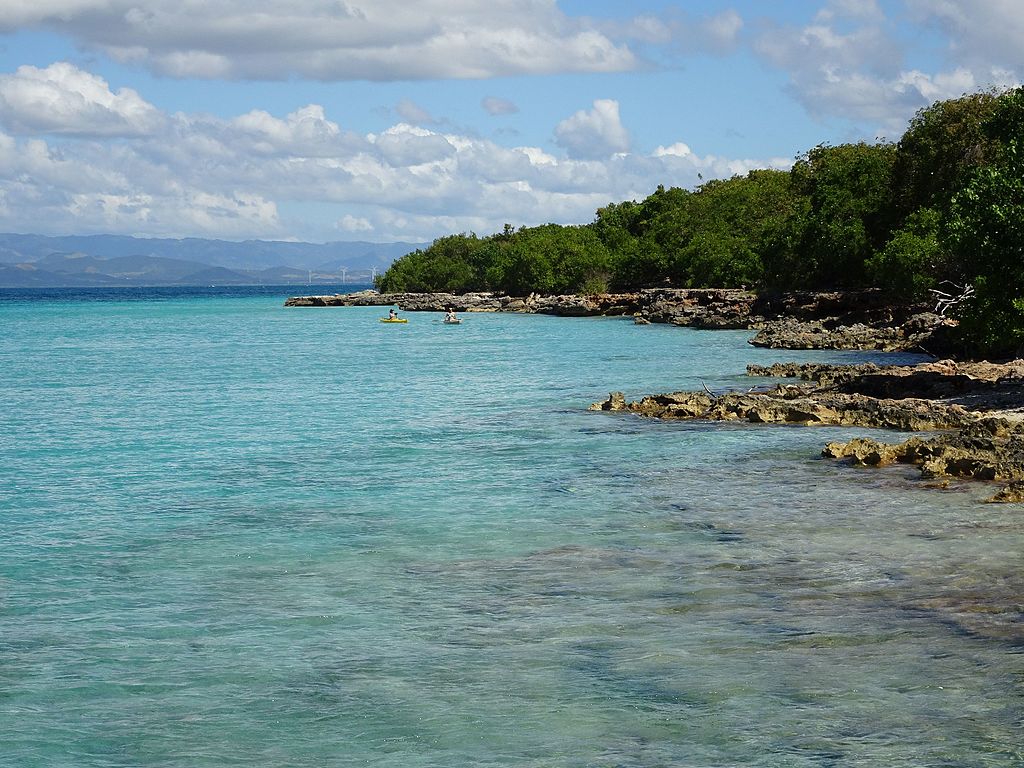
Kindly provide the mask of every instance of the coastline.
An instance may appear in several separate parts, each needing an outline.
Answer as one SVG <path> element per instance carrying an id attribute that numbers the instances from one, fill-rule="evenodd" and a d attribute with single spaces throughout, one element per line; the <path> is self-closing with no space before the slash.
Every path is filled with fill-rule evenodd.
<path id="1" fill-rule="evenodd" d="M 918 465 L 922 477 L 943 486 L 953 478 L 993 482 L 1001 485 L 988 501 L 1024 503 L 1024 359 L 1004 363 L 966 362 L 944 359 L 911 366 L 777 364 L 768 368 L 748 365 L 747 376 L 788 380 L 765 387 L 752 386 L 744 392 L 680 391 L 651 395 L 630 403 L 618 392 L 590 406 L 590 410 L 629 413 L 650 419 L 744 420 L 753 424 L 837 425 L 937 434 L 924 438 L 915 435 L 900 443 L 882 443 L 866 437 L 824 446 L 822 456 L 861 465 L 882 466 L 898 463 Z M 404 312 L 434 311 L 535 313 L 571 317 L 594 316 L 631 316 L 637 324 L 660 323 L 703 329 L 747 329 L 755 332 L 750 345 L 778 349 L 909 351 L 951 355 L 950 330 L 956 323 L 919 305 L 894 305 L 879 291 L 799 293 L 765 296 L 741 289 L 687 289 L 655 288 L 620 294 L 509 297 L 490 293 L 415 293 L 383 294 L 372 290 L 349 294 L 291 297 L 284 304 L 290 307 L 367 306 L 397 305 Z"/>
<path id="2" fill-rule="evenodd" d="M 628 403 L 620 392 L 612 392 L 607 400 L 590 405 L 590 410 L 632 413 L 642 417 L 662 419 L 744 421 L 754 424 L 835 425 L 938 434 L 927 437 L 912 436 L 900 443 L 887 443 L 864 437 L 826 444 L 821 456 L 860 465 L 880 467 L 899 463 L 918 466 L 922 479 L 938 481 L 937 487 L 947 487 L 951 478 L 993 482 L 1000 485 L 990 502 L 1024 503 L 1024 359 L 1005 363 L 961 363 L 945 360 L 909 366 L 880 366 L 869 364 L 855 366 L 782 364 L 769 367 L 748 366 L 747 376 L 798 379 L 803 383 L 779 383 L 758 392 L 756 385 L 746 392 L 681 391 L 650 396 Z"/>
<path id="3" fill-rule="evenodd" d="M 954 323 L 923 305 L 896 305 L 879 290 L 759 294 L 743 289 L 703 288 L 649 288 L 627 293 L 584 295 L 531 295 L 518 297 L 484 292 L 461 294 L 439 292 L 421 293 L 380 293 L 371 289 L 348 294 L 294 296 L 285 300 L 285 307 L 398 306 L 403 312 L 442 312 L 451 307 L 462 313 L 507 312 L 575 317 L 596 316 L 631 316 L 637 324 L 660 323 L 703 329 L 748 329 L 756 332 L 750 344 L 767 348 L 899 351 L 920 351 L 933 356 L 949 351 L 948 330 Z"/>

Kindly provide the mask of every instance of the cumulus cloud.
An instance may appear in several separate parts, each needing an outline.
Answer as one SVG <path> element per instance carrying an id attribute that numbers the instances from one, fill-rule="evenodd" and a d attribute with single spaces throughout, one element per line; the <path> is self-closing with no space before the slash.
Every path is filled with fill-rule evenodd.
<path id="1" fill-rule="evenodd" d="M 519 112 L 518 106 L 513 102 L 509 100 L 495 97 L 487 97 L 482 100 L 481 105 L 486 112 L 492 116 L 496 116 L 512 114 Z"/>
<path id="2" fill-rule="evenodd" d="M 664 157 L 669 156 L 682 157 L 686 157 L 692 154 L 690 147 L 686 143 L 679 142 L 668 146 L 661 146 L 657 147 L 653 154 L 656 157 Z"/>
<path id="3" fill-rule="evenodd" d="M 630 142 L 628 132 L 622 124 L 619 115 L 619 104 L 614 100 L 604 99 L 594 101 L 592 111 L 581 110 L 557 125 L 555 130 L 556 140 L 573 158 L 600 158 L 629 150 Z"/>
<path id="4" fill-rule="evenodd" d="M 407 168 L 439 163 L 447 160 L 455 154 L 456 150 L 445 136 L 422 129 L 400 123 L 374 138 L 373 142 L 383 160 L 392 167 Z"/>
<path id="5" fill-rule="evenodd" d="M 283 115 L 257 109 L 229 118 L 200 114 L 157 114 L 138 94 L 115 90 L 90 73 L 62 66 L 0 77 L 0 94 L 16 93 L 10 82 L 58 82 L 54 104 L 65 104 L 43 129 L 28 119 L 36 113 L 13 97 L 3 111 L 9 128 L 0 134 L 0 231 L 32 230 L 47 233 L 108 232 L 178 237 L 187 236 L 329 240 L 344 232 L 370 239 L 420 241 L 457 231 L 495 232 L 505 224 L 586 223 L 605 203 L 646 197 L 660 183 L 692 187 L 700 178 L 737 173 L 774 163 L 699 155 L 681 141 L 669 143 L 649 154 L 632 154 L 616 101 L 600 99 L 556 126 L 565 155 L 539 146 L 508 147 L 469 133 L 401 122 L 375 134 L 354 133 L 329 116 L 322 105 L 310 104 Z M 16 133 L 33 127 L 40 135 Z"/>
<path id="6" fill-rule="evenodd" d="M 327 157 L 335 155 L 345 147 L 354 148 L 361 146 L 365 140 L 350 133 L 343 132 L 338 124 L 327 119 L 322 106 L 311 104 L 290 113 L 283 120 L 261 110 L 254 110 L 231 121 L 229 128 L 233 140 L 240 140 L 246 143 L 254 154 L 281 155 L 298 155 L 306 157 Z"/>
<path id="7" fill-rule="evenodd" d="M 373 231 L 373 225 L 365 217 L 357 217 L 350 214 L 347 214 L 337 221 L 337 228 L 342 231 L 347 233 L 368 232 Z"/>
<path id="8" fill-rule="evenodd" d="M 704 17 L 696 17 L 673 10 L 660 16 L 645 14 L 625 21 L 605 22 L 601 26 L 608 34 L 656 46 L 666 46 L 684 54 L 702 54 L 725 55 L 734 51 L 740 43 L 745 20 L 732 8 Z"/>
<path id="9" fill-rule="evenodd" d="M 175 77 L 283 79 L 296 75 L 324 80 L 366 79 L 373 80 L 494 77 L 528 73 L 625 71 L 638 65 L 631 50 L 591 24 L 566 16 L 552 0 L 418 0 L 413 11 L 404 0 L 382 0 L 361 4 L 315 0 L 217 0 L 210 2 L 168 3 L 160 0 L 11 0 L 0 5 L 0 30 L 34 25 L 59 31 L 86 47 L 102 50 L 118 60 L 138 62 L 158 73 Z"/>
<path id="10" fill-rule="evenodd" d="M 830 0 L 805 27 L 787 27 L 769 22 L 763 23 L 753 49 L 764 59 L 790 75 L 790 91 L 813 117 L 823 120 L 838 117 L 873 126 L 876 131 L 898 136 L 914 112 L 930 103 L 990 86 L 1009 87 L 1019 84 L 1024 67 L 1024 8 L 1015 0 L 979 0 L 967 6 L 951 0 L 907 0 L 908 9 L 916 22 L 933 25 L 949 39 L 947 66 L 931 73 L 906 66 L 904 46 L 876 0 Z"/>
<path id="11" fill-rule="evenodd" d="M 913 19 L 939 29 L 949 40 L 948 53 L 953 63 L 971 69 L 983 79 L 993 71 L 1014 73 L 1019 80 L 1024 73 L 1024 7 L 1016 0 L 973 0 L 968 4 L 946 0 L 906 0 Z"/>
<path id="12" fill-rule="evenodd" d="M 165 116 L 131 89 L 123 88 L 114 93 L 103 79 L 66 63 L 55 63 L 44 69 L 26 65 L 19 67 L 14 74 L 0 75 L 0 118 L 9 130 L 19 133 L 43 133 L 103 137 L 148 135 L 159 129 L 165 121 Z"/>
<path id="13" fill-rule="evenodd" d="M 813 117 L 823 121 L 838 116 L 860 124 L 869 123 L 883 131 L 900 132 L 915 111 L 929 102 L 922 92 L 939 93 L 952 78 L 930 77 L 922 73 L 903 71 L 903 52 L 887 31 L 874 0 L 833 0 L 822 9 L 808 25 L 797 28 L 765 23 L 754 42 L 754 50 L 769 63 L 787 72 L 790 78 L 789 91 Z"/>

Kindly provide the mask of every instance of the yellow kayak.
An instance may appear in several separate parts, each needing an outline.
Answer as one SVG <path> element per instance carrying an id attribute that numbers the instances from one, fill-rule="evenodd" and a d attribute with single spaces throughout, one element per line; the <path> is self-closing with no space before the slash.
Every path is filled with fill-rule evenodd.
<path id="1" fill-rule="evenodd" d="M 389 318 L 381 318 L 378 320 L 382 323 L 406 323 L 409 321 L 404 318 L 397 318 L 393 319 Z"/>

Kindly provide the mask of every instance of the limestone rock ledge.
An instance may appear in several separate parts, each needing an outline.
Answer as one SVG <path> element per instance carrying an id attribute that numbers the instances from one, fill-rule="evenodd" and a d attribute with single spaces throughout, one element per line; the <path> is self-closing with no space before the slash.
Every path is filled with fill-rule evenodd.
<path id="1" fill-rule="evenodd" d="M 833 442 L 825 446 L 821 455 L 829 458 L 848 459 L 854 464 L 872 466 L 884 466 L 898 463 L 918 465 L 923 478 L 964 478 L 1010 483 L 988 500 L 994 502 L 1024 502 L 1024 423 L 997 417 L 982 418 L 954 434 L 927 438 L 913 437 L 901 443 L 884 443 L 865 438 L 858 438 L 848 442 Z"/>
<path id="2" fill-rule="evenodd" d="M 621 392 L 610 393 L 610 399 L 590 405 L 590 410 L 631 412 L 645 417 L 667 419 L 701 419 L 725 421 L 746 421 L 751 423 L 856 426 L 912 431 L 929 431 L 961 428 L 973 422 L 975 418 L 961 406 L 943 404 L 923 399 L 880 399 L 854 394 L 839 393 L 821 394 L 800 387 L 781 385 L 765 392 L 729 393 L 720 395 L 686 391 L 648 396 L 636 402 L 626 402 Z"/>
<path id="3" fill-rule="evenodd" d="M 797 349 L 829 349 L 838 350 L 871 349 L 881 351 L 891 351 L 935 348 L 941 350 L 946 343 L 936 344 L 936 337 L 943 331 L 956 325 L 951 320 L 931 313 L 918 313 L 897 324 L 870 324 L 859 322 L 847 325 L 834 319 L 821 321 L 804 321 L 793 318 L 785 318 L 766 322 L 750 342 L 754 346 L 770 348 Z"/>
<path id="4" fill-rule="evenodd" d="M 989 501 L 1024 503 L 1024 359 L 1005 363 L 960 363 L 941 361 L 913 366 L 881 367 L 873 364 L 850 366 L 780 364 L 768 368 L 749 366 L 749 375 L 800 378 L 812 384 L 778 384 L 764 391 L 717 393 L 685 391 L 650 396 L 628 403 L 621 392 L 613 392 L 606 401 L 592 404 L 590 410 L 627 412 L 650 418 L 677 419 L 742 420 L 750 423 L 857 426 L 915 432 L 946 432 L 940 435 L 911 437 L 903 443 L 889 444 L 866 438 L 828 444 L 822 455 L 872 467 L 901 463 L 919 465 L 923 478 L 962 478 L 1009 483 Z"/>
<path id="5" fill-rule="evenodd" d="M 813 383 L 817 388 L 866 395 L 878 398 L 924 398 L 959 404 L 972 411 L 1012 411 L 1024 405 L 1024 360 L 1016 360 L 1003 363 L 940 360 L 931 362 L 902 366 L 881 366 L 873 364 L 837 365 L 781 363 L 766 367 L 754 365 L 747 366 L 747 375 L 755 377 L 794 378 Z"/>

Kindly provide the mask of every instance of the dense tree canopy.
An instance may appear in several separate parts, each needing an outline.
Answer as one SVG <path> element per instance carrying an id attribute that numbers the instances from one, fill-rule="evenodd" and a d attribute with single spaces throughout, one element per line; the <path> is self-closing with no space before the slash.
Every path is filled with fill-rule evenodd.
<path id="1" fill-rule="evenodd" d="M 982 92 L 940 102 L 919 111 L 912 119 L 907 130 L 896 145 L 896 160 L 893 176 L 893 200 L 902 216 L 908 216 L 921 207 L 946 209 L 952 197 L 973 170 L 991 160 L 998 143 L 986 135 L 982 126 L 996 108 L 998 97 L 994 92 Z"/>
<path id="2" fill-rule="evenodd" d="M 492 290 L 514 295 L 524 295 L 530 293 L 596 293 L 608 291 L 612 269 L 610 253 L 593 229 L 588 227 L 568 227 L 549 224 L 538 227 L 515 230 L 507 225 L 502 233 L 481 239 L 474 234 L 461 234 L 438 238 L 428 249 L 415 251 L 396 261 L 378 281 L 378 287 L 386 291 L 432 291 L 465 292 L 475 290 Z"/>
<path id="3" fill-rule="evenodd" d="M 835 146 L 818 146 L 798 158 L 791 171 L 792 184 L 797 194 L 804 196 L 807 205 L 787 221 L 788 237 L 775 243 L 768 256 L 769 265 L 768 282 L 779 287 L 859 287 L 866 283 L 865 262 L 886 241 L 891 230 L 890 184 L 895 152 L 893 145 L 860 143 Z"/>
<path id="4" fill-rule="evenodd" d="M 517 230 L 507 224 L 502 232 L 480 238 L 474 233 L 447 236 L 396 261 L 377 283 L 387 291 L 488 290 L 511 294 L 580 292 L 588 293 L 667 285 L 683 287 L 751 287 L 762 290 L 881 287 L 903 300 L 924 300 L 936 286 L 952 283 L 973 288 L 973 299 L 963 303 L 964 341 L 995 354 L 1019 349 L 1024 343 L 1024 103 L 1021 89 L 1004 93 L 984 92 L 938 102 L 917 113 L 898 143 L 819 145 L 798 157 L 790 171 L 758 170 L 728 179 L 709 181 L 692 190 L 661 186 L 642 201 L 612 202 L 598 210 L 592 223 L 575 226 L 545 225 Z"/>
<path id="5" fill-rule="evenodd" d="M 998 143 L 995 162 L 976 171 L 966 186 L 954 196 L 948 226 L 952 248 L 965 283 L 972 286 L 974 294 L 965 304 L 962 319 L 963 338 L 974 348 L 993 356 L 1024 353 L 1024 90 L 1018 89 L 1003 97 L 984 127 L 987 138 Z"/>

